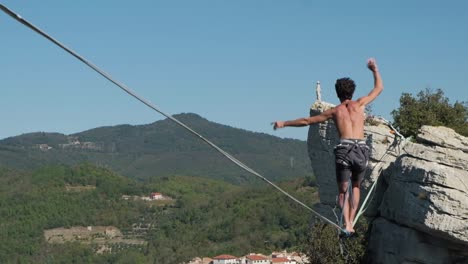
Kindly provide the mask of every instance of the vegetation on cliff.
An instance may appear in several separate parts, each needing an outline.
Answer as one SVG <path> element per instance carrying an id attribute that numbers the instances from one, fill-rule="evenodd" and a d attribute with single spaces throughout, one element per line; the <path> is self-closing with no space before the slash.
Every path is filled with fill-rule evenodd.
<path id="1" fill-rule="evenodd" d="M 408 93 L 403 93 L 400 99 L 400 107 L 392 112 L 395 125 L 405 137 L 411 136 L 415 137 L 422 125 L 439 126 L 445 126 L 453 129 L 458 133 L 464 136 L 468 136 L 468 106 L 467 102 L 457 101 L 452 105 L 442 90 L 438 89 L 434 92 L 429 89 L 418 92 L 416 97 Z"/>

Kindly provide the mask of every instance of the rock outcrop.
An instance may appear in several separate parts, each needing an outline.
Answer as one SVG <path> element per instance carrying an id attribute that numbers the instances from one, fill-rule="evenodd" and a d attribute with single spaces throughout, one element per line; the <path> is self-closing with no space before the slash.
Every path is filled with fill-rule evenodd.
<path id="1" fill-rule="evenodd" d="M 372 119 L 369 125 L 364 126 L 368 145 L 371 147 L 371 157 L 363 184 L 361 199 L 361 204 L 373 182 L 378 179 L 375 192 L 365 215 L 371 221 L 368 254 L 372 263 L 468 263 L 468 139 L 445 127 L 422 127 L 415 143 L 409 140 L 402 141 L 395 137 L 388 125 L 378 119 Z M 337 193 L 333 148 L 337 144 L 338 136 L 335 125 L 331 122 L 310 126 L 309 131 L 308 144 L 310 157 L 319 188 L 321 205 L 318 209 L 328 217 L 334 217 L 331 208 L 334 207 Z M 332 105 L 316 102 L 311 109 L 311 116 L 316 115 Z"/>

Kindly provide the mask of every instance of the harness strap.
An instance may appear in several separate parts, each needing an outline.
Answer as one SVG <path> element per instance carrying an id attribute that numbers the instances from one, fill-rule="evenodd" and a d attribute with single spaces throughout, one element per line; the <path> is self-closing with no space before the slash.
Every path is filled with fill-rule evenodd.
<path id="1" fill-rule="evenodd" d="M 348 144 L 348 145 L 352 144 L 353 145 L 357 144 L 357 145 L 361 144 L 366 145 L 366 141 L 361 139 L 340 139 L 340 143 L 338 144 L 342 144 L 344 145 Z"/>

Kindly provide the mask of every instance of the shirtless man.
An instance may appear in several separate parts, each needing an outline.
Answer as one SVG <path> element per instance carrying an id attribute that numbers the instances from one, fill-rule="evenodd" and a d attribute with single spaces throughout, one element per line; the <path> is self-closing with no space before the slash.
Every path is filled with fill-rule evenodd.
<path id="1" fill-rule="evenodd" d="M 340 142 L 335 148 L 336 175 L 339 192 L 339 204 L 342 209 L 345 222 L 345 230 L 350 234 L 354 233 L 353 224 L 360 198 L 360 184 L 364 175 L 369 157 L 369 149 L 364 139 L 364 123 L 365 119 L 364 114 L 365 107 L 375 99 L 383 91 L 383 83 L 377 67 L 376 61 L 372 58 L 368 60 L 367 66 L 373 74 L 374 80 L 374 87 L 369 94 L 353 101 L 352 97 L 355 89 L 355 85 L 354 81 L 348 78 L 342 78 L 337 80 L 335 86 L 337 95 L 341 103 L 337 106 L 331 109 L 327 110 L 316 116 L 296 119 L 289 121 L 278 121 L 274 122 L 274 129 L 282 128 L 287 126 L 300 127 L 322 122 L 333 119 L 339 134 Z M 351 177 L 353 197 L 345 204 L 345 195 L 348 188 L 348 182 Z"/>

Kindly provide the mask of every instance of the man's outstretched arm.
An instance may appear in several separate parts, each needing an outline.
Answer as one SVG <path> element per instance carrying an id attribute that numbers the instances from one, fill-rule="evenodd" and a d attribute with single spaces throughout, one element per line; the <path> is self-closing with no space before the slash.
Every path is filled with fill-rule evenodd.
<path id="1" fill-rule="evenodd" d="M 334 108 L 323 112 L 319 115 L 311 117 L 295 119 L 296 120 L 282 121 L 275 121 L 273 124 L 273 128 L 274 130 L 288 126 L 295 127 L 300 127 L 310 125 L 316 123 L 320 123 L 332 118 L 335 110 Z"/>
<path id="2" fill-rule="evenodd" d="M 358 99 L 357 101 L 360 105 L 365 106 L 372 102 L 383 90 L 384 86 L 383 87 L 383 82 L 378 69 L 377 64 L 374 58 L 372 58 L 368 60 L 367 66 L 372 73 L 373 73 L 374 81 L 374 87 L 369 94 Z"/>

